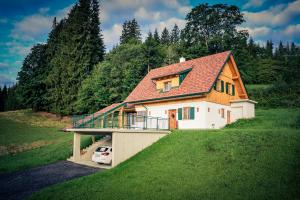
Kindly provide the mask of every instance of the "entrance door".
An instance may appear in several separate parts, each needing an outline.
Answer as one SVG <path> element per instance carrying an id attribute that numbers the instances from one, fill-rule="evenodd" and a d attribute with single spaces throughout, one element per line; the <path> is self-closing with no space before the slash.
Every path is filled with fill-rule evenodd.
<path id="1" fill-rule="evenodd" d="M 230 124 L 231 122 L 230 116 L 231 118 L 230 113 L 232 112 L 228 111 L 227 112 L 227 124 Z"/>
<path id="2" fill-rule="evenodd" d="M 170 110 L 168 111 L 169 119 L 169 128 L 172 129 L 177 129 L 177 125 L 176 114 L 176 109 L 172 110 Z"/>

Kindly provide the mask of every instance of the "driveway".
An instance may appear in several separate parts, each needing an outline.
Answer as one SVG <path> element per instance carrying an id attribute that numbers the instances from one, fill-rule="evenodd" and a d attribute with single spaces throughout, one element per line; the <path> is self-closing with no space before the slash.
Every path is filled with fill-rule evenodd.
<path id="1" fill-rule="evenodd" d="M 45 187 L 79 177 L 88 175 L 97 172 L 101 171 L 104 169 L 95 168 L 81 165 L 77 164 L 67 161 L 61 161 L 56 163 L 23 171 L 0 175 L 0 199 L 24 199 L 28 197 L 33 193 Z"/>

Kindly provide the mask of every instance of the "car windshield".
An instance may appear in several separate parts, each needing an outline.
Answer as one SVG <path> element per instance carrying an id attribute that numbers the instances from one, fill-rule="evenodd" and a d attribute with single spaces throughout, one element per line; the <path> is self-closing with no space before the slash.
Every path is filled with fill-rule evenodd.
<path id="1" fill-rule="evenodd" d="M 96 149 L 96 152 L 105 152 L 109 149 L 105 147 L 104 147 L 100 147 Z"/>

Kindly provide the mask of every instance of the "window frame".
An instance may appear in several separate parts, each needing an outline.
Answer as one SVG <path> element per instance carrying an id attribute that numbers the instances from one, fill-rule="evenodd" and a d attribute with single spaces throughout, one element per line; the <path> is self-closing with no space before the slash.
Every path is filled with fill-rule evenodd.
<path id="1" fill-rule="evenodd" d="M 221 88 L 220 92 L 224 93 L 225 89 L 224 91 L 224 82 L 225 81 L 221 80 Z"/>
<path id="2" fill-rule="evenodd" d="M 190 118 L 190 107 L 183 107 L 183 114 L 182 112 L 183 116 L 182 119 L 185 120 L 189 120 Z"/>
<path id="3" fill-rule="evenodd" d="M 225 109 L 223 108 L 221 108 L 221 117 L 224 118 L 225 118 Z"/>
<path id="4" fill-rule="evenodd" d="M 172 81 L 167 81 L 165 82 L 164 83 L 163 92 L 167 92 L 171 90 L 172 88 Z M 168 88 L 165 87 L 168 86 Z"/>

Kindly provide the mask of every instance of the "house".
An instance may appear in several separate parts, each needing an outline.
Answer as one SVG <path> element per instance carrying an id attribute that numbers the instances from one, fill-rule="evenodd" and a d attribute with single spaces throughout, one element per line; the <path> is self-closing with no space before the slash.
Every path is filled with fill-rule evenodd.
<path id="1" fill-rule="evenodd" d="M 145 128 L 145 123 L 147 128 L 172 129 L 203 129 L 220 128 L 237 120 L 243 118 L 253 118 L 255 115 L 255 101 L 249 100 L 248 95 L 242 80 L 233 56 L 230 51 L 223 52 L 186 61 L 181 57 L 180 62 L 151 70 L 140 82 L 136 87 L 122 103 L 113 104 L 108 107 L 103 109 L 96 113 L 110 120 L 102 120 L 102 127 L 108 127 L 113 126 L 135 128 Z"/>

